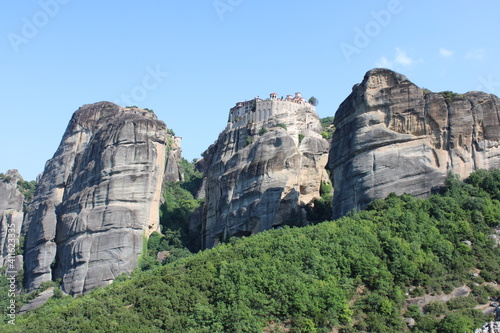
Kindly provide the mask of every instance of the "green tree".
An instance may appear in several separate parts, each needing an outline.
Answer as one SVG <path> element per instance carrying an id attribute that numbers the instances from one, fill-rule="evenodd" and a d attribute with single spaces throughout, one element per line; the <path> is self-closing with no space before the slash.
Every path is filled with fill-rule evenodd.
<path id="1" fill-rule="evenodd" d="M 437 302 L 432 302 L 424 306 L 424 310 L 426 314 L 429 314 L 437 317 L 446 313 L 447 313 L 448 309 L 446 303 L 439 301 L 435 301 Z"/>
<path id="2" fill-rule="evenodd" d="M 317 106 L 319 103 L 318 99 L 313 96 L 309 98 L 308 103 L 309 103 L 314 106 Z"/>
<path id="3" fill-rule="evenodd" d="M 323 138 L 329 140 L 332 138 L 335 131 L 334 122 L 334 117 L 323 117 L 325 118 L 321 118 L 320 120 L 322 127 L 323 130 L 321 134 L 322 134 Z"/>

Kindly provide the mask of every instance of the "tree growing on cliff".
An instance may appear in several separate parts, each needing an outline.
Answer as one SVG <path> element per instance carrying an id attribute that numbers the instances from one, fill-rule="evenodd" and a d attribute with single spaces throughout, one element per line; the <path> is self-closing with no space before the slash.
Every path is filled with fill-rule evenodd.
<path id="1" fill-rule="evenodd" d="M 309 103 L 314 106 L 317 106 L 319 104 L 319 100 L 313 96 L 309 98 L 308 103 Z"/>
<path id="2" fill-rule="evenodd" d="M 465 183 L 451 176 L 442 191 L 426 199 L 418 199 L 406 194 L 399 196 L 392 194 L 385 199 L 376 200 L 364 211 L 349 214 L 338 220 L 300 228 L 285 227 L 242 238 L 231 238 L 228 243 L 161 266 L 157 264 L 147 271 L 132 274 L 131 278 L 119 279 L 106 288 L 97 288 L 87 295 L 74 299 L 70 296 L 50 300 L 43 307 L 16 318 L 16 327 L 0 321 L 0 332 L 65 332 L 98 331 L 105 327 L 108 331 L 125 332 L 269 332 L 281 327 L 289 332 L 329 332 L 339 329 L 344 332 L 469 332 L 493 319 L 473 307 L 499 295 L 499 291 L 469 273 L 476 269 L 481 270 L 481 279 L 485 272 L 496 282 L 500 281 L 500 249 L 488 235 L 493 235 L 500 219 L 500 202 L 495 198 L 500 182 L 495 173 L 479 171 L 471 175 Z M 403 312 L 411 289 L 428 294 L 440 294 L 450 283 L 453 287 L 471 285 L 472 295 L 452 299 L 446 303 L 432 303 L 423 309 L 416 305 Z M 177 230 L 163 236 L 153 233 L 147 246 L 152 255 L 161 250 L 171 251 L 170 258 L 174 255 L 172 245 L 179 246 Z M 8 282 L 0 280 L 0 306 L 8 307 Z M 188 193 L 172 189 L 168 194 L 180 199 Z M 324 183 L 321 189 L 321 194 L 331 194 L 331 185 Z M 410 329 L 402 319 L 411 317 L 417 323 Z M 472 247 L 463 244 L 463 240 L 471 240 Z"/>

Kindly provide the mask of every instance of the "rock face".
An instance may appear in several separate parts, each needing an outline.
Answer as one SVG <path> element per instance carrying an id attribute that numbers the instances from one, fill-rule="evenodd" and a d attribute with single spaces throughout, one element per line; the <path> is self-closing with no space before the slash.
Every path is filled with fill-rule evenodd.
<path id="1" fill-rule="evenodd" d="M 470 92 L 463 95 L 449 93 L 429 93 L 419 88 L 402 75 L 386 69 L 373 69 L 365 75 L 363 82 L 354 86 L 352 92 L 340 106 L 335 116 L 335 131 L 329 158 L 329 168 L 332 172 L 335 191 L 334 198 L 334 219 L 353 209 L 360 210 L 374 199 L 384 198 L 392 192 L 399 194 L 406 193 L 419 197 L 427 197 L 431 192 L 432 188 L 443 185 L 449 171 L 464 177 L 478 169 L 500 168 L 500 128 L 499 124 L 500 100 L 496 96 L 479 92 Z"/>
<path id="2" fill-rule="evenodd" d="M 20 234 L 24 216 L 23 207 L 24 196 L 20 192 L 17 187 L 17 182 L 23 179 L 17 170 L 8 170 L 4 178 L 0 178 L 0 266 L 7 266 L 7 271 L 13 271 L 18 272 L 22 267 L 22 256 L 16 256 L 13 248 L 20 245 L 19 242 Z"/>
<path id="3" fill-rule="evenodd" d="M 475 330 L 474 333 L 500 333 L 500 322 L 492 322 L 485 324 L 482 328 L 478 329 Z"/>
<path id="4" fill-rule="evenodd" d="M 90 105 L 85 105 L 75 112 L 67 128 L 60 145 L 53 158 L 47 162 L 31 203 L 23 229 L 26 234 L 25 266 L 26 270 L 25 287 L 30 291 L 39 287 L 42 282 L 62 278 L 62 288 L 66 293 L 75 294 L 85 293 L 98 286 L 105 286 L 122 273 L 129 273 L 136 267 L 138 257 L 142 249 L 143 238 L 158 230 L 159 220 L 158 212 L 166 158 L 166 127 L 152 112 L 136 108 L 123 108 L 110 102 L 102 102 Z"/>
<path id="5" fill-rule="evenodd" d="M 204 186 L 205 203 L 202 214 L 202 248 L 211 248 L 230 236 L 245 236 L 289 223 L 294 219 L 299 220 L 305 217 L 301 208 L 319 196 L 319 189 L 322 181 L 329 181 L 324 168 L 327 162 L 328 142 L 321 137 L 321 124 L 313 106 L 302 99 L 298 93 L 295 98 L 279 99 L 272 93 L 271 98 L 266 100 L 257 99 L 239 103 L 231 109 L 229 122 L 226 128 L 219 136 L 218 140 L 203 153 L 203 158 L 198 164 L 205 173 Z"/>
<path id="6" fill-rule="evenodd" d="M 182 158 L 181 139 L 180 137 L 170 136 L 167 141 L 168 145 L 167 150 L 167 159 L 164 176 L 164 180 L 170 182 L 177 182 L 183 180 L 183 173 L 182 169 L 179 164 Z"/>

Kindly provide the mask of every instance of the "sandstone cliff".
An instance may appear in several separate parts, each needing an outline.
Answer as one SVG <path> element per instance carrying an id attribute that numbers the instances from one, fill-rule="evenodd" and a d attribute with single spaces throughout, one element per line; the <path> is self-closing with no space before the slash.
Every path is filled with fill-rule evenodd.
<path id="1" fill-rule="evenodd" d="M 500 322 L 490 322 L 486 324 L 481 328 L 475 330 L 474 333 L 500 333 Z"/>
<path id="2" fill-rule="evenodd" d="M 397 194 L 407 193 L 419 197 L 428 197 L 433 187 L 442 186 L 449 171 L 464 177 L 477 169 L 500 168 L 500 128 L 499 124 L 500 101 L 496 96 L 479 92 L 470 92 L 462 95 L 449 93 L 432 93 L 422 90 L 402 75 L 386 69 L 375 69 L 368 72 L 361 83 L 354 86 L 352 92 L 340 106 L 335 115 L 335 131 L 329 158 L 329 168 L 332 172 L 335 191 L 334 200 L 334 218 L 340 217 L 352 209 L 363 209 L 372 199 L 384 198 L 393 191 Z"/>
<path id="3" fill-rule="evenodd" d="M 107 101 L 81 107 L 74 113 L 54 157 L 46 163 L 45 169 L 40 179 L 23 227 L 26 237 L 25 265 L 26 269 L 25 286 L 30 291 L 36 289 L 44 281 L 61 278 L 63 291 L 72 294 L 85 293 L 96 287 L 106 285 L 122 273 L 129 273 L 136 267 L 138 257 L 142 249 L 143 237 L 158 229 L 158 212 L 166 158 L 166 127 L 152 112 L 136 108 L 123 108 Z"/>
<path id="4" fill-rule="evenodd" d="M 6 266 L 8 271 L 13 271 L 18 272 L 22 267 L 22 256 L 16 254 L 15 249 L 13 252 L 13 247 L 16 248 L 20 246 L 19 239 L 24 216 L 23 207 L 24 197 L 17 187 L 17 182 L 23 179 L 17 170 L 8 170 L 4 177 L 0 178 L 0 267 Z"/>
<path id="5" fill-rule="evenodd" d="M 273 96 L 267 100 L 256 99 L 245 103 L 239 103 L 231 110 L 229 123 L 216 142 L 203 153 L 203 158 L 198 164 L 205 173 L 203 194 L 206 198 L 201 216 L 202 222 L 202 247 L 207 248 L 215 246 L 219 242 L 233 236 L 245 236 L 289 223 L 293 220 L 304 220 L 303 207 L 320 196 L 319 189 L 322 181 L 329 181 L 324 168 L 327 162 L 328 142 L 321 137 L 321 125 L 313 106 L 301 100 L 281 100 Z"/>
<path id="6" fill-rule="evenodd" d="M 164 181 L 169 182 L 177 182 L 183 180 L 183 171 L 179 163 L 182 159 L 181 138 L 170 135 L 167 141 L 167 159 L 164 176 Z"/>

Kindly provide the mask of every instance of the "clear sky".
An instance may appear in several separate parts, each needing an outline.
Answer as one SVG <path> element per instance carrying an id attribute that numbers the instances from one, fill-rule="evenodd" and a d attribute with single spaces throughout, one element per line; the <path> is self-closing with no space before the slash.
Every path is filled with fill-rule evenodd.
<path id="1" fill-rule="evenodd" d="M 388 67 L 404 74 L 416 84 L 434 91 L 450 90 L 460 93 L 473 90 L 481 90 L 500 95 L 500 1 L 438 1 L 392 0 L 377 1 L 217 0 L 175 1 L 163 0 L 1 0 L 0 6 L 0 93 L 2 98 L 0 124 L 0 173 L 16 167 L 27 180 L 35 179 L 55 152 L 72 114 L 81 105 L 105 100 L 153 109 L 159 118 L 183 138 L 182 149 L 186 159 L 198 158 L 225 127 L 229 110 L 237 102 L 275 92 L 280 96 L 301 92 L 306 99 L 313 95 L 320 101 L 317 110 L 321 117 L 333 116 L 338 106 L 349 94 L 353 85 L 361 81 L 365 72 L 375 67 Z"/>

